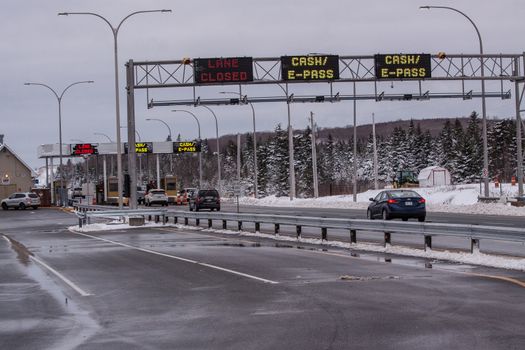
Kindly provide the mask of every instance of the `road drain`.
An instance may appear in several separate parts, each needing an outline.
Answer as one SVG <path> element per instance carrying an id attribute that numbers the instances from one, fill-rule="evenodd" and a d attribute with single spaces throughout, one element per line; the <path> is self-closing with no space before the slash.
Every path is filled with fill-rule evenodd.
<path id="1" fill-rule="evenodd" d="M 345 275 L 340 277 L 340 280 L 349 281 L 363 281 L 384 280 L 396 280 L 401 278 L 398 276 L 385 276 L 381 277 L 377 276 L 357 276 Z"/>

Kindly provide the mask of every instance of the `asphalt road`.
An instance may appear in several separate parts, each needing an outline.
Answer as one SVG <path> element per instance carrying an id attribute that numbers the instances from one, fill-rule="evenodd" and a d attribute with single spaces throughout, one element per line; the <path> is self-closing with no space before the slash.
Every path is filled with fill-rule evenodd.
<path id="1" fill-rule="evenodd" d="M 66 229 L 77 222 L 74 215 L 51 209 L 0 212 L 0 285 L 0 349 L 13 349 L 308 349 L 522 349 L 525 342 L 525 272 L 492 269 L 433 262 L 432 269 L 426 260 L 357 253 L 341 249 L 322 249 L 302 244 L 279 244 L 268 240 L 227 235 L 188 228 L 145 228 L 77 234 Z"/>

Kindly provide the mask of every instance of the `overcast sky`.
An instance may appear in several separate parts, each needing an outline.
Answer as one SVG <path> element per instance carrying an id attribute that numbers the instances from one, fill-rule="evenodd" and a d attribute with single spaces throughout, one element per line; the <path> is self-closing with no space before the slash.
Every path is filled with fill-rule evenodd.
<path id="1" fill-rule="evenodd" d="M 127 60 L 162 60 L 201 57 L 239 56 L 268 57 L 316 52 L 344 55 L 369 55 L 379 53 L 435 53 L 439 52 L 473 54 L 480 52 L 477 37 L 471 24 L 459 14 L 442 10 L 418 10 L 421 5 L 452 6 L 467 13 L 476 23 L 482 35 L 485 53 L 519 53 L 525 50 L 523 39 L 525 4 L 522 0 L 487 0 L 421 1 L 417 0 L 319 1 L 258 1 L 236 0 L 211 1 L 135 0 L 0 0 L 0 58 L 2 65 L 0 76 L 0 134 L 5 134 L 5 142 L 33 167 L 45 164 L 36 154 L 38 144 L 58 143 L 58 115 L 56 98 L 43 87 L 22 85 L 27 81 L 45 83 L 60 91 L 72 82 L 83 80 L 95 80 L 94 84 L 72 86 L 63 99 L 63 143 L 73 143 L 72 138 L 90 142 L 105 142 L 104 138 L 93 134 L 102 131 L 115 140 L 115 110 L 113 56 L 113 39 L 109 27 L 99 19 L 89 16 L 57 16 L 58 11 L 97 12 L 115 24 L 132 11 L 167 8 L 174 11 L 169 14 L 145 14 L 134 17 L 124 24 L 119 35 L 119 54 L 122 125 L 125 125 L 124 64 Z M 428 102 L 358 102 L 358 124 L 369 123 L 373 111 L 378 121 L 401 119 L 466 116 L 473 110 L 480 111 L 480 101 L 437 100 Z M 189 116 L 172 114 L 169 107 L 146 109 L 146 94 L 138 92 L 136 98 L 136 122 L 143 141 L 161 141 L 167 137 L 167 129 L 160 123 L 144 121 L 147 117 L 165 119 L 171 126 L 174 136 L 180 133 L 184 139 L 194 139 L 198 133 L 195 123 Z M 352 124 L 352 101 L 333 104 L 292 104 L 292 126 L 304 129 L 310 110 L 314 111 L 319 127 L 343 126 Z M 215 107 L 219 120 L 220 135 L 252 131 L 251 110 L 246 106 Z M 258 130 L 273 130 L 277 123 L 287 124 L 285 103 L 256 104 Z M 489 116 L 509 117 L 514 115 L 514 100 L 488 99 L 487 112 Z M 209 111 L 187 108 L 195 112 L 201 121 L 203 138 L 215 136 L 215 125 Z M 165 90 L 157 96 L 177 98 L 178 89 Z M 315 91 L 314 83 L 297 89 L 305 93 Z M 351 84 L 341 84 L 341 90 L 346 93 L 351 92 Z M 264 87 L 273 95 L 280 95 L 278 88 Z M 395 91 L 403 92 L 403 83 L 395 83 Z M 443 85 L 436 84 L 428 89 L 443 89 Z M 383 83 L 381 89 L 390 89 L 390 84 Z"/>

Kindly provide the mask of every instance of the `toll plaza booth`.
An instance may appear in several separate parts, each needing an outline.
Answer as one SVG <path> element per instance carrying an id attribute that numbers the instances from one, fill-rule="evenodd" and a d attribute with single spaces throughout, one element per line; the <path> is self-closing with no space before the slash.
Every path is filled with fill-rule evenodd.
<path id="1" fill-rule="evenodd" d="M 164 189 L 168 198 L 168 204 L 172 204 L 176 203 L 177 193 L 177 184 L 175 176 L 171 175 L 166 175 L 165 177 L 161 179 L 161 184 L 160 188 Z"/>

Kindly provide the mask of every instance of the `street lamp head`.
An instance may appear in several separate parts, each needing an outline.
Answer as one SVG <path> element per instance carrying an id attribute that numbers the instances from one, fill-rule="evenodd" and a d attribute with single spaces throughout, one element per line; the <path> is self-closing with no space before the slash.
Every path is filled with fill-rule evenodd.
<path id="1" fill-rule="evenodd" d="M 430 6 L 420 6 L 419 9 L 429 9 L 432 7 Z"/>
<path id="2" fill-rule="evenodd" d="M 27 82 L 25 83 L 23 84 L 27 86 L 31 85 L 32 84 Z"/>
<path id="3" fill-rule="evenodd" d="M 159 12 L 166 13 L 170 13 L 173 11 L 170 9 L 163 9 Z"/>
<path id="4" fill-rule="evenodd" d="M 59 15 L 57 16 L 67 16 L 70 14 L 67 12 L 62 12 L 57 14 Z"/>

